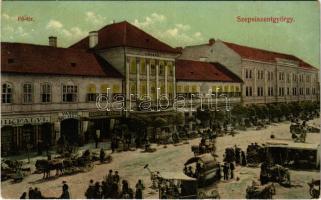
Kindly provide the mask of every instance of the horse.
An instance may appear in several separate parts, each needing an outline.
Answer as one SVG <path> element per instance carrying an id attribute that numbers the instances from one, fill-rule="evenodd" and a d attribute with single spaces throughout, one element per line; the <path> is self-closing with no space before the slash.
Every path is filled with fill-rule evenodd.
<path id="1" fill-rule="evenodd" d="M 41 160 L 37 160 L 35 165 L 36 169 L 42 171 L 43 173 L 43 179 L 51 177 L 50 176 L 50 171 L 52 170 L 56 170 L 56 176 L 64 174 L 63 173 L 64 166 L 63 164 L 63 160 L 47 160 L 43 159 Z"/>

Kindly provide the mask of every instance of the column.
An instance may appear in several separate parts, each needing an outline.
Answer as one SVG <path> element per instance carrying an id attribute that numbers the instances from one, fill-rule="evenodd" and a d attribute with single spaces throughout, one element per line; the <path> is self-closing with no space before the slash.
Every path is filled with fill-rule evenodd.
<path id="1" fill-rule="evenodd" d="M 130 61 L 129 57 L 126 57 L 126 67 L 125 71 L 126 75 L 126 97 L 128 101 L 129 99 L 129 69 Z"/>

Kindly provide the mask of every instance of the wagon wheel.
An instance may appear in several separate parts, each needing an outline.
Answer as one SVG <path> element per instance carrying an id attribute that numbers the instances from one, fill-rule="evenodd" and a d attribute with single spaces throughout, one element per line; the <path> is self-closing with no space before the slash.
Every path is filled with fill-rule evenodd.
<path id="1" fill-rule="evenodd" d="M 313 186 L 310 186 L 310 188 L 309 192 L 312 198 L 319 198 L 320 194 L 320 190 L 315 189 Z"/>
<path id="2" fill-rule="evenodd" d="M 205 192 L 198 192 L 198 198 L 201 199 L 205 199 L 206 197 L 206 196 Z"/>

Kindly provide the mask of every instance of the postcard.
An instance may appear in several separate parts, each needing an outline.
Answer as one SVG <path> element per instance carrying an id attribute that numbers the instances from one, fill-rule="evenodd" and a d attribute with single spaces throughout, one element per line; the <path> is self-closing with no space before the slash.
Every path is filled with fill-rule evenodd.
<path id="1" fill-rule="evenodd" d="M 1 198 L 8 199 L 192 199 L 302 199 L 320 198 L 320 6 L 317 1 L 76 1 L 2 1 L 1 18 Z"/>

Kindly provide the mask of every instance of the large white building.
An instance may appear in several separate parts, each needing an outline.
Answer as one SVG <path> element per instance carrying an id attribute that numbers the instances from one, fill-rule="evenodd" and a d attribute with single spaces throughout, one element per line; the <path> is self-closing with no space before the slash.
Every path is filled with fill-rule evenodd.
<path id="1" fill-rule="evenodd" d="M 218 62 L 222 64 L 241 78 L 244 82 L 242 89 L 242 97 L 245 104 L 262 103 L 285 102 L 308 100 L 317 101 L 319 100 L 319 70 L 300 59 L 292 55 L 264 50 L 240 45 L 218 40 L 210 39 L 208 43 L 199 45 L 185 47 L 182 51 L 182 55 L 178 59 L 183 59 L 210 62 Z"/>

